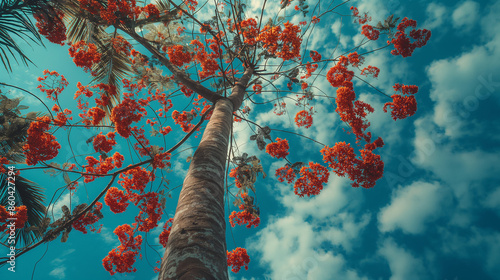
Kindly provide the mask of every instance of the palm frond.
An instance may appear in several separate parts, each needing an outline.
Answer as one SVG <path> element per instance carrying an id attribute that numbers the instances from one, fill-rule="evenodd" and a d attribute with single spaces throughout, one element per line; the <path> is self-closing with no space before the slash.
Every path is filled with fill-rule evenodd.
<path id="1" fill-rule="evenodd" d="M 0 59 L 6 70 L 12 71 L 10 59 L 14 59 L 17 63 L 19 57 L 20 61 L 26 65 L 29 63 L 33 63 L 26 55 L 18 43 L 19 39 L 29 44 L 29 42 L 33 42 L 37 44 L 42 44 L 41 38 L 32 22 L 27 15 L 37 10 L 44 9 L 48 7 L 47 1 L 43 0 L 29 0 L 25 1 L 19 0 L 4 0 L 0 2 Z"/>
<path id="2" fill-rule="evenodd" d="M 24 245 L 30 244 L 34 241 L 42 237 L 42 233 L 41 232 L 29 230 L 30 227 L 37 227 L 41 225 L 43 217 L 45 216 L 46 210 L 44 204 L 45 196 L 43 193 L 44 189 L 37 184 L 21 176 L 16 176 L 16 181 L 15 185 L 16 189 L 15 195 L 15 199 L 17 206 L 24 205 L 28 208 L 28 220 L 24 227 L 19 231 L 16 237 L 16 243 L 20 242 L 26 244 Z M 9 195 L 8 190 L 8 182 L 3 173 L 0 177 L 0 205 L 7 205 Z"/>
<path id="3" fill-rule="evenodd" d="M 125 54 L 117 52 L 113 46 L 112 37 L 108 37 L 100 40 L 97 44 L 98 50 L 101 54 L 101 58 L 100 62 L 93 66 L 92 70 L 94 73 L 94 78 L 92 82 L 103 83 L 114 86 L 116 87 L 117 91 L 115 95 L 109 95 L 111 101 L 106 108 L 102 108 L 106 111 L 106 116 L 105 123 L 109 123 L 109 118 L 111 111 L 120 101 L 120 97 L 119 92 L 121 81 L 125 78 L 130 75 L 131 71 L 130 62 L 128 58 Z"/>

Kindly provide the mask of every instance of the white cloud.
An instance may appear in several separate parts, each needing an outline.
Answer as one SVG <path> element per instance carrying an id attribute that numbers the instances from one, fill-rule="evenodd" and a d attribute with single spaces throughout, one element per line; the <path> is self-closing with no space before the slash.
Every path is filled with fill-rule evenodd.
<path id="1" fill-rule="evenodd" d="M 406 187 L 400 187 L 393 192 L 390 204 L 382 208 L 378 216 L 380 231 L 385 232 L 401 229 L 404 233 L 418 234 L 423 233 L 426 228 L 426 224 L 440 217 L 443 213 L 444 200 L 446 191 L 442 186 L 437 183 L 429 183 L 418 181 Z"/>
<path id="2" fill-rule="evenodd" d="M 487 273 L 494 278 L 500 273 L 500 268 L 497 263 L 500 263 L 500 233 L 472 226 L 465 233 L 457 230 L 452 227 L 446 227 L 439 228 L 439 234 L 442 238 L 441 247 L 437 249 L 446 254 L 455 258 L 478 260 L 477 263 L 484 268 Z"/>
<path id="3" fill-rule="evenodd" d="M 500 64 L 490 62 L 500 61 L 500 36 L 494 30 L 500 29 L 500 21 L 495 19 L 500 11 L 500 2 L 490 8 L 490 13 L 483 17 L 481 25 L 484 32 L 482 38 L 486 43 L 474 46 L 470 49 L 455 57 L 433 61 L 426 71 L 432 85 L 430 96 L 432 100 L 436 102 L 434 109 L 434 122 L 444 129 L 447 136 L 456 138 L 477 133 L 477 130 L 466 129 L 466 125 L 474 123 L 474 115 L 485 102 L 498 102 L 498 97 L 494 94 L 500 86 L 496 73 L 500 72 Z M 474 9 L 474 2 L 466 2 L 459 6 Z M 473 128 L 484 130 L 483 126 L 474 124 Z M 458 12 L 466 8 L 459 8 Z M 470 19 L 475 17 L 471 14 Z"/>
<path id="4" fill-rule="evenodd" d="M 68 193 L 59 198 L 53 206 L 48 208 L 47 211 L 49 214 L 53 214 L 54 216 L 54 220 L 56 220 L 62 217 L 63 215 L 62 210 L 62 206 L 67 205 L 70 210 L 71 211 L 72 211 L 72 207 L 76 206 L 78 204 L 79 200 L 77 196 L 72 196 Z"/>
<path id="5" fill-rule="evenodd" d="M 362 190 L 352 188 L 347 184 L 349 180 L 332 178 L 319 195 L 309 198 L 301 198 L 295 195 L 289 185 L 278 184 L 274 187 L 282 193 L 278 196 L 286 209 L 288 215 L 281 217 L 272 217 L 266 227 L 262 228 L 246 247 L 253 251 L 257 251 L 261 257 L 260 260 L 261 264 L 270 268 L 270 279 L 329 279 L 333 277 L 341 279 L 362 279 L 358 272 L 350 268 L 344 256 L 336 250 L 325 251 L 324 246 L 332 246 L 348 253 L 353 251 L 356 246 L 360 234 L 369 223 L 371 215 L 367 213 L 355 213 L 362 201 Z"/>
<path id="6" fill-rule="evenodd" d="M 75 249 L 67 249 L 59 254 L 59 257 L 52 260 L 51 263 L 52 265 L 56 266 L 54 269 L 49 272 L 49 275 L 59 279 L 67 279 L 66 276 L 66 267 L 65 262 L 66 260 L 65 256 L 69 255 L 75 251 Z"/>
<path id="7" fill-rule="evenodd" d="M 117 246 L 120 244 L 118 239 L 116 235 L 113 232 L 113 231 L 108 228 L 104 226 L 103 226 L 99 235 L 102 239 L 103 241 L 116 247 Z"/>
<path id="8" fill-rule="evenodd" d="M 61 279 L 66 279 L 66 275 L 65 270 L 66 272 L 66 267 L 62 266 L 63 267 L 58 267 L 50 271 L 49 275 L 50 275 L 56 278 Z"/>
<path id="9" fill-rule="evenodd" d="M 447 18 L 448 14 L 447 7 L 440 3 L 431 2 L 427 7 L 426 10 L 426 14 L 427 18 L 424 24 L 423 23 L 423 27 L 432 31 L 434 29 L 439 27 L 441 28 L 444 23 L 447 22 Z"/>
<path id="10" fill-rule="evenodd" d="M 453 26 L 461 31 L 466 31 L 470 30 L 477 21 L 477 17 L 479 16 L 479 4 L 473 1 L 465 1 L 458 6 L 452 13 L 452 20 Z"/>
<path id="11" fill-rule="evenodd" d="M 378 248 L 378 253 L 386 259 L 389 264 L 390 269 L 392 274 L 389 280 L 398 280 L 403 279 L 407 280 L 418 279 L 427 279 L 425 270 L 421 260 L 415 257 L 405 249 L 398 246 L 391 238 L 384 240 L 381 247 Z"/>
<path id="12" fill-rule="evenodd" d="M 496 210 L 499 215 L 500 215 L 500 187 L 498 187 L 494 190 L 488 190 L 488 194 L 483 201 L 482 205 L 483 204 L 486 207 Z"/>

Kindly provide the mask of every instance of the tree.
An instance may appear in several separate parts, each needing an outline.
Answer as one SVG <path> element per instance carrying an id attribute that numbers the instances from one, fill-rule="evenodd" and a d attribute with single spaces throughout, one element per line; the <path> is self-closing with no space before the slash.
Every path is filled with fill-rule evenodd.
<path id="1" fill-rule="evenodd" d="M 41 117 L 31 123 L 25 148 L 28 165 L 41 165 L 64 174 L 69 193 L 77 187 L 77 180 L 69 180 L 69 174 L 81 176 L 86 184 L 102 177 L 110 179 L 99 195 L 88 204 L 63 209 L 64 217 L 46 226 L 47 231 L 40 241 L 23 249 L 19 255 L 38 245 L 53 240 L 62 232 L 64 241 L 72 228 L 85 232 L 102 217 L 101 197 L 114 213 L 122 213 L 132 203 L 141 210 L 135 219 L 136 223 L 119 226 L 114 231 L 122 244 L 103 259 L 103 265 L 111 274 L 133 271 L 133 263 L 141 248 L 142 238 L 137 232 L 147 232 L 156 227 L 162 216 L 161 192 L 145 191 L 146 185 L 154 180 L 160 169 L 169 167 L 172 153 L 199 129 L 205 120 L 209 120 L 185 178 L 174 218 L 167 223 L 159 241 L 167 248 L 159 270 L 161 279 L 227 279 L 227 264 L 236 272 L 243 266 L 248 267 L 249 258 L 244 248 L 226 251 L 224 197 L 228 190 L 224 183 L 230 165 L 227 160 L 233 122 L 245 121 L 259 129 L 251 138 L 273 158 L 286 159 L 289 163 L 275 171 L 279 181 L 293 184 L 295 193 L 300 197 L 318 195 L 331 175 L 327 166 L 338 176 L 348 176 L 353 182 L 353 187 L 371 188 L 383 174 L 383 160 L 374 152 L 385 144 L 381 138 L 373 139 L 366 116 L 375 110 L 369 104 L 357 99 L 353 79 L 365 82 L 361 75 L 377 77 L 380 70 L 372 65 L 363 66 L 365 55 L 391 47 L 393 56 L 410 57 L 414 50 L 425 45 L 430 37 L 430 31 L 417 29 L 416 21 L 404 18 L 400 21 L 392 16 L 374 26 L 369 24 L 370 18 L 352 6 L 349 17 L 362 27 L 363 41 L 342 55 L 326 58 L 316 50 L 307 50 L 308 39 L 319 22 L 335 15 L 348 1 L 336 5 L 318 2 L 318 9 L 309 7 L 304 1 L 281 0 L 281 9 L 267 21 L 264 16 L 268 2 L 264 1 L 260 15 L 253 17 L 245 13 L 246 5 L 242 2 L 215 2 L 213 16 L 202 22 L 197 11 L 203 7 L 194 0 L 180 2 L 169 0 L 141 6 L 134 1 L 100 0 L 53 0 L 51 4 L 56 14 L 37 17 L 39 31 L 55 43 L 70 42 L 69 52 L 75 63 L 94 77 L 93 84 L 85 86 L 79 83 L 77 94 L 80 121 L 73 122 L 72 112 L 59 104 L 58 97 L 68 84 L 65 77 L 54 71 L 46 71 L 39 79 L 41 89 L 56 105 L 51 109 L 58 114 L 53 118 Z M 335 100 L 336 110 L 361 149 L 357 153 L 350 144 L 340 142 L 331 147 L 325 145 L 321 151 L 326 166 L 320 163 L 289 162 L 288 140 L 278 138 L 267 145 L 272 128 L 263 127 L 249 119 L 249 108 L 242 103 L 249 102 L 259 106 L 274 105 L 274 112 L 279 116 L 287 112 L 285 99 L 293 99 L 301 109 L 294 117 L 297 126 L 308 128 L 313 125 L 314 101 L 321 96 Z M 231 213 L 229 219 L 231 224 L 259 225 L 259 211 L 250 192 L 263 169 L 258 158 L 242 153 L 231 158 L 234 168 L 229 172 L 238 190 L 234 202 L 240 211 Z M 89 139 L 99 157 L 87 156 L 84 165 L 78 166 L 70 159 L 61 165 L 46 162 L 56 157 L 61 146 L 50 130 L 59 128 L 84 129 L 97 126 L 110 131 L 106 134 L 100 133 Z M 415 114 L 417 86 L 396 84 L 392 102 L 385 103 L 384 112 L 389 108 L 395 121 Z M 139 124 L 151 125 L 153 135 L 168 135 L 172 128 L 165 123 L 171 120 L 187 134 L 182 140 L 169 148 L 153 145 Z M 124 155 L 112 151 L 119 138 L 135 140 L 134 148 L 141 158 L 140 162 L 123 167 Z M 326 79 L 336 91 L 335 97 L 313 93 L 315 80 L 322 79 L 328 64 L 335 64 L 326 72 Z M 167 112 L 175 105 L 172 100 L 176 97 L 193 98 L 191 110 Z M 378 41 L 381 34 L 388 36 L 389 42 L 364 53 L 357 52 Z M 304 17 L 304 22 L 293 23 L 293 15 Z M 145 120 L 149 109 L 156 117 Z M 111 187 L 117 178 L 121 188 Z M 263 94 L 274 97 L 260 100 Z M 63 29 L 61 18 L 68 23 Z M 128 41 L 136 43 L 135 50 Z"/>
<path id="2" fill-rule="evenodd" d="M 14 163 L 23 163 L 25 158 L 23 153 L 22 148 L 27 136 L 27 131 L 30 125 L 29 119 L 35 118 L 38 114 L 37 112 L 31 112 L 21 117 L 21 110 L 28 109 L 28 106 L 20 105 L 20 98 L 10 99 L 0 93 L 0 136 L 0 150 L 3 157 L 4 161 L 0 163 L 0 170 L 7 170 L 8 167 L 2 164 L 7 162 Z M 28 244 L 41 237 L 42 232 L 26 230 L 30 227 L 40 226 L 45 213 L 43 189 L 35 183 L 19 175 L 16 183 L 17 191 L 15 194 L 16 202 L 27 207 L 27 219 L 25 228 L 22 228 L 16 238 L 16 242 L 22 242 Z M 0 205 L 8 205 L 9 192 L 7 174 L 6 172 L 0 172 Z M 3 243 L 4 236 L 1 237 Z"/>
<path id="3" fill-rule="evenodd" d="M 18 42 L 20 39 L 26 43 L 32 42 L 37 44 L 41 44 L 41 37 L 32 23 L 28 16 L 30 14 L 39 14 L 53 15 L 54 13 L 47 0 L 29 0 L 25 1 L 19 0 L 6 0 L 1 2 L 0 3 L 0 59 L 7 70 L 12 71 L 9 57 L 13 58 L 17 61 L 16 55 L 17 55 L 26 66 L 31 61 L 25 54 Z"/>

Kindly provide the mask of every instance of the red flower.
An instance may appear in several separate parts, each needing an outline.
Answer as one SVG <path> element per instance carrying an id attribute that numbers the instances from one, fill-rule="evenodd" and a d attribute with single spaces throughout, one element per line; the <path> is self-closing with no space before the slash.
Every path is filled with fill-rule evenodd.
<path id="1" fill-rule="evenodd" d="M 93 43 L 88 44 L 84 41 L 80 41 L 71 45 L 69 53 L 77 67 L 82 67 L 86 71 L 91 71 L 92 66 L 100 62 L 101 58 L 101 54 L 97 52 L 97 48 Z"/>
<path id="2" fill-rule="evenodd" d="M 114 232 L 118 237 L 121 244 L 116 248 L 109 252 L 107 256 L 103 260 L 103 265 L 106 270 L 113 276 L 116 272 L 120 273 L 135 272 L 137 268 L 132 268 L 135 262 L 135 260 L 141 249 L 142 239 L 140 235 L 134 237 L 134 230 L 129 224 L 125 224 L 117 227 Z"/>
<path id="3" fill-rule="evenodd" d="M 121 36 L 119 35 L 114 38 L 111 39 L 113 49 L 119 54 L 123 54 L 122 53 L 126 56 L 129 56 L 131 53 L 132 45 L 125 39 Z"/>
<path id="4" fill-rule="evenodd" d="M 321 54 L 320 54 L 316 51 L 310 51 L 310 56 L 314 62 L 316 62 L 320 61 L 322 57 L 321 58 Z"/>
<path id="5" fill-rule="evenodd" d="M 391 96 L 393 98 L 393 102 L 385 103 L 383 110 L 387 113 L 387 107 L 390 107 L 392 111 L 391 112 L 392 118 L 395 120 L 400 119 L 404 119 L 407 117 L 414 115 L 417 109 L 417 105 L 416 100 L 414 96 L 404 96 L 395 94 Z"/>
<path id="6" fill-rule="evenodd" d="M 80 114 L 80 117 L 83 117 L 83 120 L 84 124 L 97 126 L 102 120 L 105 116 L 106 115 L 105 111 L 100 108 L 96 107 L 92 107 L 94 108 L 90 108 L 87 112 L 87 114 Z"/>
<path id="7" fill-rule="evenodd" d="M 362 26 L 362 34 L 366 36 L 368 39 L 373 40 L 377 40 L 379 37 L 380 31 L 375 29 L 370 25 L 367 24 Z"/>
<path id="8" fill-rule="evenodd" d="M 65 14 L 58 10 L 53 10 L 56 12 L 53 14 L 48 11 L 38 12 L 33 15 L 37 22 L 36 25 L 38 29 L 40 34 L 46 37 L 50 42 L 61 45 L 65 44 L 62 42 L 66 40 L 66 28 L 62 20 Z"/>
<path id="9" fill-rule="evenodd" d="M 239 209 L 243 211 L 238 212 L 234 211 L 230 214 L 229 219 L 231 226 L 234 227 L 235 223 L 239 225 L 246 224 L 246 228 L 251 228 L 251 226 L 257 227 L 260 223 L 260 219 L 259 217 L 254 215 L 246 210 L 245 209 L 244 205 L 240 205 Z"/>
<path id="10" fill-rule="evenodd" d="M 302 110 L 297 113 L 295 117 L 295 123 L 296 123 L 298 127 L 300 127 L 304 126 L 305 128 L 309 128 L 312 124 L 313 123 L 313 119 L 309 112 L 305 110 Z"/>
<path id="11" fill-rule="evenodd" d="M 146 114 L 146 110 L 141 103 L 133 99 L 126 97 L 121 103 L 114 107 L 111 113 L 110 119 L 114 122 L 116 131 L 124 138 L 128 138 L 131 134 L 131 126 L 132 122 L 138 122 Z"/>
<path id="12" fill-rule="evenodd" d="M 286 179 L 287 183 L 291 183 L 295 180 L 296 174 L 293 169 L 289 166 L 288 165 L 277 169 L 275 173 L 275 176 L 278 177 L 278 181 L 283 182 L 284 182 Z"/>
<path id="13" fill-rule="evenodd" d="M 47 98 L 51 99 L 55 101 L 57 100 L 58 96 L 69 84 L 66 78 L 62 75 L 55 71 L 50 71 L 46 69 L 43 72 L 44 76 L 36 80 L 42 83 L 36 87 L 41 91 L 47 94 Z"/>
<path id="14" fill-rule="evenodd" d="M 0 206 L 0 233 L 4 232 L 8 227 L 11 221 L 7 220 L 11 218 L 15 219 L 15 230 L 23 228 L 28 219 L 28 210 L 26 206 L 22 205 L 22 206 L 9 208 L 9 211 L 7 211 L 7 208 L 3 206 Z"/>
<path id="15" fill-rule="evenodd" d="M 87 233 L 87 226 L 89 226 L 90 230 L 93 232 L 98 231 L 99 233 L 100 229 L 97 229 L 92 225 L 101 219 L 102 218 L 102 214 L 100 210 L 102 209 L 102 203 L 98 202 L 87 212 L 87 213 L 81 216 L 75 221 L 74 221 L 72 225 L 74 229 L 80 231 L 85 234 Z"/>
<path id="16" fill-rule="evenodd" d="M 276 138 L 275 142 L 271 143 L 266 146 L 266 152 L 270 155 L 275 158 L 284 158 L 289 154 L 288 151 L 289 147 L 288 142 L 286 139 L 281 140 L 280 138 Z"/>
<path id="17" fill-rule="evenodd" d="M 369 65 L 369 66 L 364 68 L 361 73 L 361 75 L 373 75 L 374 78 L 377 78 L 379 74 L 380 70 L 379 68 Z"/>
<path id="18" fill-rule="evenodd" d="M 166 221 L 162 232 L 159 236 L 159 243 L 165 248 L 166 248 L 168 241 L 169 236 L 171 231 L 171 229 L 173 222 L 173 218 L 170 218 L 170 219 Z"/>
<path id="19" fill-rule="evenodd" d="M 392 109 L 391 113 L 393 120 L 402 119 L 414 115 L 417 109 L 417 103 L 415 97 L 410 94 L 414 94 L 418 92 L 418 86 L 412 85 L 402 85 L 398 83 L 394 86 L 395 91 L 404 94 L 411 96 L 407 96 L 399 95 L 395 94 L 391 96 L 393 98 L 393 102 L 389 102 L 384 105 L 384 112 L 387 112 L 387 107 L 390 107 Z"/>
<path id="20" fill-rule="evenodd" d="M 152 17 L 153 18 L 158 18 L 160 13 L 157 7 L 153 4 L 149 4 L 144 7 L 143 8 L 143 12 L 145 12 L 146 13 L 148 18 Z"/>
<path id="21" fill-rule="evenodd" d="M 256 95 L 257 94 L 261 94 L 262 86 L 263 85 L 258 84 L 254 84 L 252 88 Z"/>
<path id="22" fill-rule="evenodd" d="M 248 269 L 248 264 L 250 261 L 250 259 L 247 253 L 246 249 L 238 247 L 232 251 L 231 252 L 227 251 L 227 260 L 228 266 L 232 266 L 232 271 L 236 273 L 240 270 L 243 265 L 247 271 Z"/>
<path id="23" fill-rule="evenodd" d="M 115 187 L 110 187 L 106 193 L 104 201 L 105 201 L 105 204 L 109 206 L 111 211 L 114 213 L 120 213 L 124 212 L 127 208 L 129 204 L 128 199 L 129 201 L 129 197 L 121 190 Z"/>
<path id="24" fill-rule="evenodd" d="M 301 168 L 300 173 L 301 177 L 299 177 L 295 183 L 294 188 L 294 193 L 302 197 L 305 195 L 309 196 L 319 194 L 322 189 L 324 184 L 328 182 L 329 174 L 327 168 L 319 164 L 310 162 L 308 167 L 305 166 Z"/>
<path id="25" fill-rule="evenodd" d="M 332 148 L 326 146 L 321 150 L 324 162 L 329 164 L 329 165 L 337 175 L 342 176 L 348 175 L 353 182 L 352 186 L 357 187 L 361 186 L 365 188 L 370 188 L 374 186 L 376 181 L 382 177 L 383 173 L 384 164 L 381 160 L 379 155 L 374 154 L 372 150 L 383 146 L 384 144 L 381 138 L 379 138 L 372 143 L 367 143 L 364 150 L 361 150 L 361 158 L 356 158 L 352 147 L 344 142 L 339 142 Z"/>
<path id="26" fill-rule="evenodd" d="M 357 52 L 353 52 L 355 53 L 350 53 L 348 56 L 349 63 L 353 66 L 355 67 L 359 67 L 364 62 L 364 58 L 359 56 Z"/>
<path id="27" fill-rule="evenodd" d="M 9 164 L 9 160 L 5 157 L 0 157 L 0 174 L 2 174 L 6 172 L 6 169 L 2 166 L 5 165 Z"/>
<path id="28" fill-rule="evenodd" d="M 424 46 L 431 37 L 431 31 L 426 29 L 422 29 L 414 30 L 410 31 L 410 37 L 416 41 L 411 42 L 405 33 L 405 29 L 408 27 L 416 28 L 417 22 L 414 20 L 408 19 L 406 16 L 400 23 L 397 28 L 397 31 L 394 37 L 391 41 L 388 41 L 388 44 L 394 44 L 395 49 L 391 51 L 391 54 L 396 55 L 394 56 L 400 55 L 403 57 L 407 57 L 412 55 L 413 51 L 417 48 Z"/>
<path id="29" fill-rule="evenodd" d="M 114 145 L 116 145 L 115 137 L 115 133 L 113 132 L 108 132 L 106 136 L 102 134 L 102 132 L 100 133 L 94 137 L 93 142 L 94 149 L 97 153 L 100 150 L 106 153 L 110 152 L 112 149 Z"/>
<path id="30" fill-rule="evenodd" d="M 23 146 L 24 152 L 26 156 L 26 163 L 29 165 L 35 165 L 40 161 L 44 161 L 49 160 L 57 156 L 58 151 L 61 147 L 59 143 L 56 141 L 56 137 L 46 131 L 50 129 L 50 119 L 47 115 L 43 117 L 37 117 L 37 121 L 32 122 L 28 130 L 27 143 Z"/>
<path id="31" fill-rule="evenodd" d="M 190 62 L 192 58 L 190 53 L 188 51 L 184 51 L 184 47 L 181 45 L 174 45 L 176 46 L 168 47 L 168 51 L 167 53 L 169 57 L 171 62 L 175 65 L 180 67 Z"/>

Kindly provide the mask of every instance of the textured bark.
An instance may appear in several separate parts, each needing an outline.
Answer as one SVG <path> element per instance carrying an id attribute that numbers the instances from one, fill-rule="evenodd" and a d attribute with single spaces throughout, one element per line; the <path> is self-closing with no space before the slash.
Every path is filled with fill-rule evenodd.
<path id="1" fill-rule="evenodd" d="M 217 101 L 214 111 L 202 137 L 200 144 L 193 157 L 181 191 L 169 239 L 164 257 L 162 261 L 159 279 L 191 280 L 200 279 L 210 279 L 221 280 L 228 279 L 225 235 L 224 188 L 225 167 L 230 134 L 233 118 L 232 114 L 241 104 L 245 93 L 245 89 L 252 74 L 253 69 L 247 69 L 237 85 L 233 87 L 231 96 Z"/>

